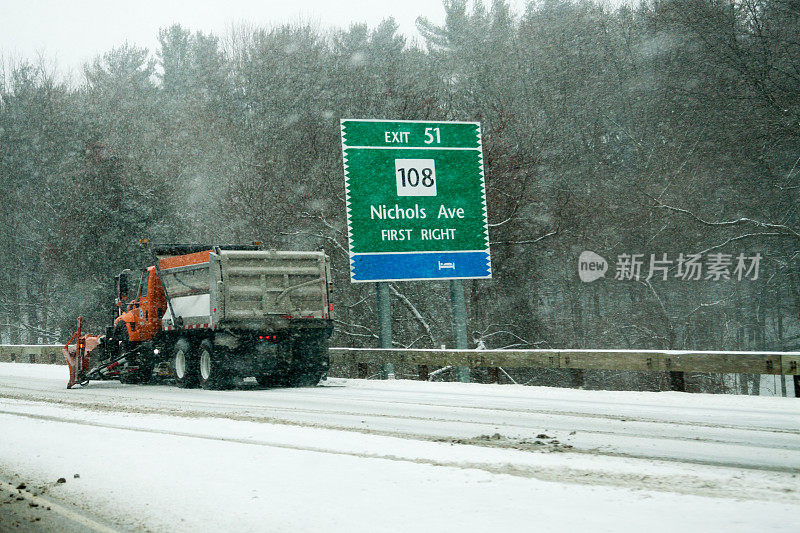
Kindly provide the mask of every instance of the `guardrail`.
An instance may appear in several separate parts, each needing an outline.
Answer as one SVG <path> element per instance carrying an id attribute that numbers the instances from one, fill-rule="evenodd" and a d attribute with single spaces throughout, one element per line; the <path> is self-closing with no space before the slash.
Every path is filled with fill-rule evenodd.
<path id="1" fill-rule="evenodd" d="M 62 352 L 63 344 L 56 345 L 0 345 L 0 362 L 46 363 L 47 364 L 67 364 Z"/>
<path id="2" fill-rule="evenodd" d="M 749 374 L 800 375 L 800 352 L 686 351 L 639 350 L 540 349 L 488 350 L 330 348 L 332 363 L 350 365 L 359 363 L 405 365 L 484 367 L 499 367 L 520 368 L 524 367 L 592 370 L 614 370 L 674 372 L 739 373 Z"/>
<path id="3" fill-rule="evenodd" d="M 516 368 L 525 367 L 593 370 L 625 370 L 636 371 L 734 373 L 784 375 L 800 375 L 800 352 L 691 351 L 556 349 L 469 350 L 447 349 L 388 349 L 331 347 L 330 352 L 333 363 L 348 365 L 363 363 L 381 365 L 387 364 L 406 365 L 485 367 L 503 367 Z M 8 361 L 64 364 L 61 345 L 0 345 L 0 361 Z"/>
<path id="4" fill-rule="evenodd" d="M 532 349 L 488 350 L 428 349 L 389 349 L 332 347 L 329 351 L 332 365 L 349 370 L 347 374 L 363 376 L 371 366 L 376 368 L 391 364 L 400 367 L 416 366 L 420 379 L 427 379 L 429 369 L 446 366 L 476 368 L 540 368 L 586 370 L 606 370 L 668 372 L 679 375 L 686 372 L 756 374 L 794 376 L 795 391 L 800 393 L 800 352 L 692 351 L 650 350 Z M 65 364 L 61 345 L 0 345 L 0 362 L 12 362 Z"/>
<path id="5" fill-rule="evenodd" d="M 583 370 L 606 370 L 668 373 L 671 390 L 686 392 L 685 373 L 758 374 L 793 376 L 794 397 L 800 396 L 800 352 L 691 351 L 653 350 L 528 349 L 524 350 L 390 349 L 330 348 L 333 375 L 338 370 L 349 376 L 367 377 L 378 366 L 387 374 L 389 369 L 415 367 L 419 380 L 427 380 L 431 367 L 446 367 L 488 368 L 493 382 L 499 382 L 499 368 L 541 368 L 574 370 L 580 376 Z M 576 385 L 582 383 L 582 377 L 576 377 Z"/>

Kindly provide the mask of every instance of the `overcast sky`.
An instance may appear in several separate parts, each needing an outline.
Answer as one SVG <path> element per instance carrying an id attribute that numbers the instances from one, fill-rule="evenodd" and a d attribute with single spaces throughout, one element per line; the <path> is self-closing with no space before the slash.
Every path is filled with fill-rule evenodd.
<path id="1" fill-rule="evenodd" d="M 152 52 L 157 46 L 157 31 L 176 22 L 189 29 L 210 32 L 222 37 L 232 24 L 242 22 L 266 26 L 290 22 L 310 21 L 321 27 L 346 27 L 355 22 L 366 22 L 372 26 L 393 15 L 403 34 L 417 39 L 414 21 L 421 15 L 441 24 L 444 18 L 441 0 L 350 0 L 343 2 L 332 0 L 228 0 L 224 2 L 205 0 L 83 0 L 67 1 L 45 0 L 0 0 L 0 54 L 7 59 L 35 59 L 39 53 L 56 60 L 62 74 L 69 70 L 79 74 L 81 65 L 95 56 L 127 41 L 149 48 Z M 524 0 L 511 0 L 509 4 L 519 10 L 524 4 Z"/>

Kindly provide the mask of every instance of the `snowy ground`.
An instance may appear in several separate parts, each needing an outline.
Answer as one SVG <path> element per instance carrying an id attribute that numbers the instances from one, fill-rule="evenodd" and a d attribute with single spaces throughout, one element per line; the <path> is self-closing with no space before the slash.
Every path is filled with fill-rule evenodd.
<path id="1" fill-rule="evenodd" d="M 113 382 L 92 382 L 88 387 L 65 390 L 67 369 L 61 366 L 0 363 L 0 481 L 25 485 L 70 513 L 85 514 L 92 527 L 165 531 L 519 531 L 727 531 L 797 531 L 800 508 L 800 401 L 795 398 L 589 391 L 494 385 L 332 379 L 317 388 L 225 391 L 183 390 L 166 386 L 128 386 Z M 3 509 L 10 509 L 0 490 L 0 530 L 4 530 Z"/>

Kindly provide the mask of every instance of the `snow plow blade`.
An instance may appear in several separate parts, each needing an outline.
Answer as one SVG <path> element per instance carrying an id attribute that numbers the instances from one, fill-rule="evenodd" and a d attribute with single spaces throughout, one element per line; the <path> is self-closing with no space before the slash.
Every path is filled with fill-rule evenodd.
<path id="1" fill-rule="evenodd" d="M 89 379 L 87 372 L 90 362 L 89 353 L 100 344 L 100 336 L 86 335 L 82 335 L 82 317 L 79 317 L 76 332 L 66 343 L 62 350 L 70 372 L 69 380 L 67 386 L 68 389 L 77 384 L 85 384 Z"/>
<path id="2" fill-rule="evenodd" d="M 75 350 L 76 346 L 74 345 L 62 348 L 69 370 L 69 380 L 66 388 L 69 389 L 76 384 L 84 381 L 82 367 L 85 366 L 85 356 L 83 357 L 84 361 L 79 361 L 77 355 L 75 355 Z M 72 348 L 71 353 L 68 349 Z"/>

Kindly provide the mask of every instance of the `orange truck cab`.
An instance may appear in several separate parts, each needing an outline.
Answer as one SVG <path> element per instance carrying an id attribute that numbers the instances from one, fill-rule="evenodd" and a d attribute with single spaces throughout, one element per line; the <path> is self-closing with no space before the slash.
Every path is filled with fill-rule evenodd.
<path id="1" fill-rule="evenodd" d="M 137 290 L 133 299 L 129 300 L 128 292 L 131 270 L 125 270 L 116 277 L 116 286 L 117 294 L 116 303 L 118 315 L 114 322 L 115 337 L 120 339 L 120 333 L 124 336 L 123 328 L 127 331 L 127 341 L 138 342 L 152 340 L 161 329 L 161 321 L 167 308 L 166 298 L 162 284 L 154 266 L 150 266 L 141 271 Z"/>

